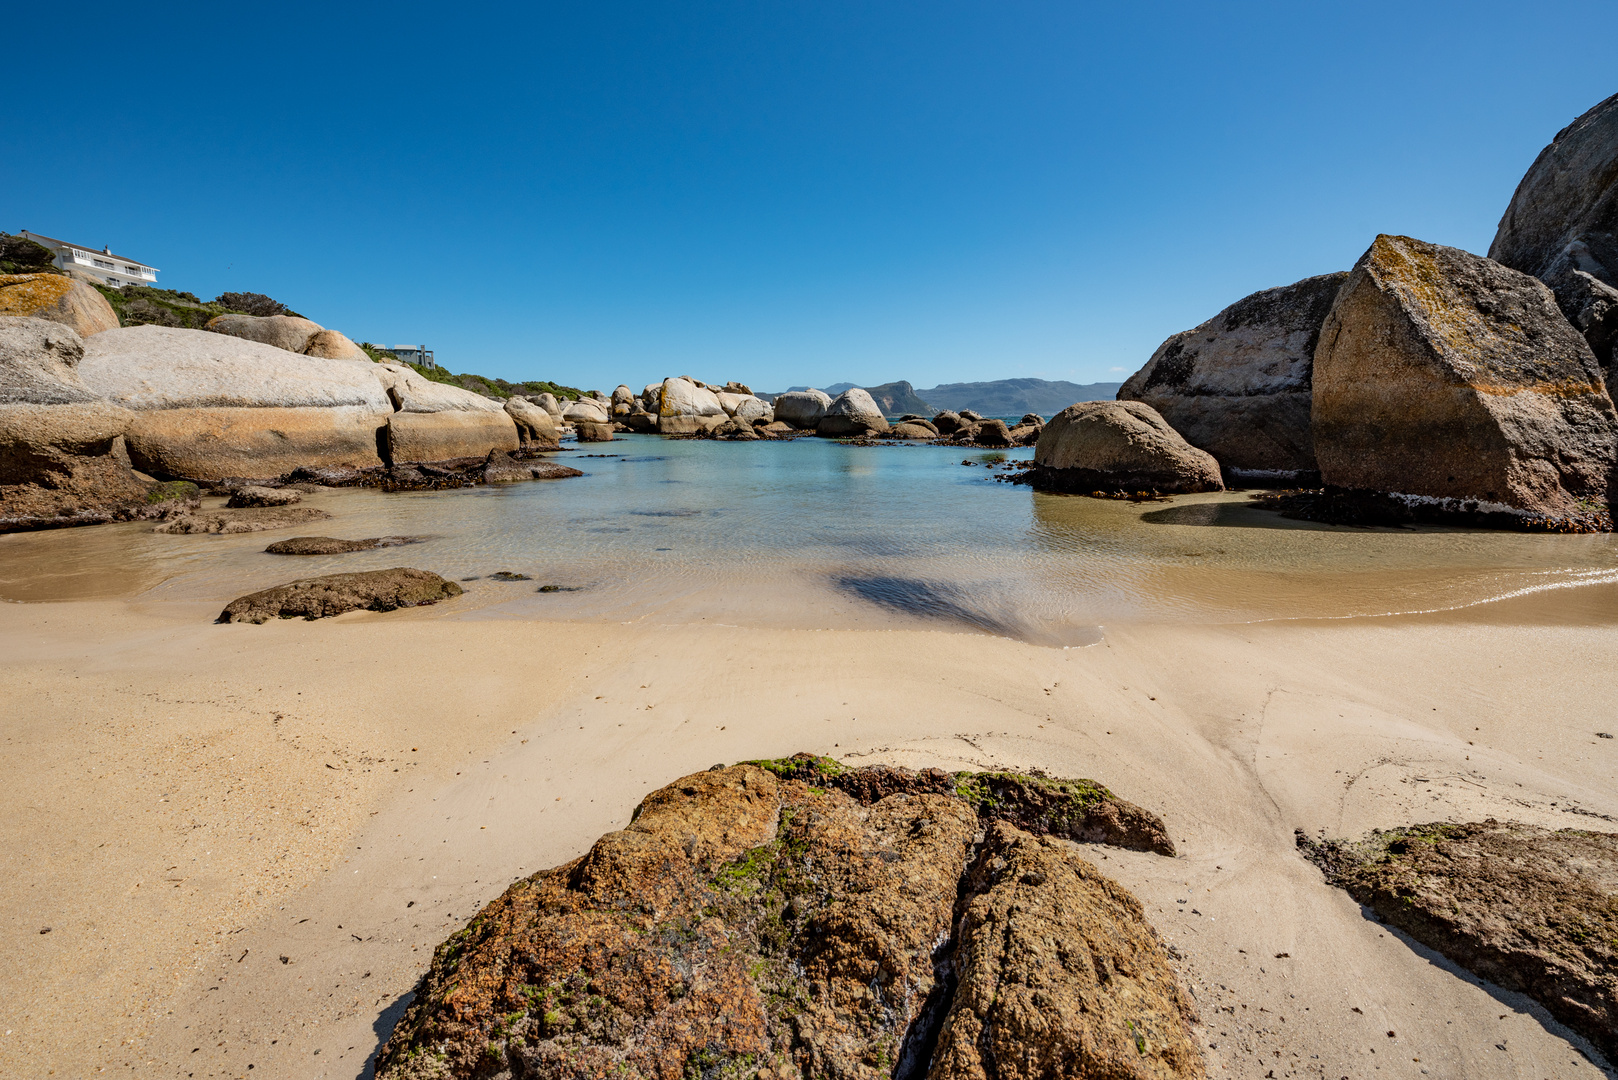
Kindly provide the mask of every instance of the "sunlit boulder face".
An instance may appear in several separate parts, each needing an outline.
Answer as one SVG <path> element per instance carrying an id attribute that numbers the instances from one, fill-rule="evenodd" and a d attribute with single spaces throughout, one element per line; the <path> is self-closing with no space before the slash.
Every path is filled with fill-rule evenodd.
<path id="1" fill-rule="evenodd" d="M 608 406 L 594 399 L 582 398 L 565 406 L 562 415 L 563 420 L 574 423 L 604 424 L 609 422 Z"/>
<path id="2" fill-rule="evenodd" d="M 1379 236 L 1351 272 L 1323 326 L 1314 366 L 1312 415 L 1316 452 L 1325 484 L 1341 488 L 1474 503 L 1543 518 L 1572 520 L 1607 504 L 1618 457 L 1618 419 L 1591 347 L 1562 315 L 1549 288 L 1536 278 L 1467 252 L 1399 236 Z"/>
<path id="3" fill-rule="evenodd" d="M 832 400 L 816 427 L 817 434 L 832 437 L 857 436 L 871 434 L 881 434 L 888 431 L 889 425 L 880 408 L 868 392 L 859 388 L 850 388 Z"/>
<path id="4" fill-rule="evenodd" d="M 1133 492 L 1184 493 L 1222 490 L 1223 486 L 1218 462 L 1205 451 L 1192 446 L 1151 407 L 1135 401 L 1081 402 L 1060 412 L 1045 425 L 1037 441 L 1031 482 L 1042 489 L 1073 492 Z"/>
<path id="5" fill-rule="evenodd" d="M 33 317 L 55 322 L 70 328 L 82 338 L 119 327 L 119 319 L 104 296 L 90 284 L 55 274 L 21 274 L 17 275 L 0 275 L 0 316 Z"/>
<path id="6" fill-rule="evenodd" d="M 560 449 L 559 434 L 555 421 L 547 411 L 523 398 L 515 395 L 505 402 L 505 411 L 516 426 L 524 450 L 543 451 Z"/>
<path id="7" fill-rule="evenodd" d="M 362 361 L 369 361 L 370 357 L 351 340 L 339 331 L 328 329 L 323 329 L 316 332 L 309 337 L 302 352 L 313 357 Z"/>
<path id="8" fill-rule="evenodd" d="M 1553 289 L 1561 311 L 1586 338 L 1605 370 L 1612 392 L 1614 343 L 1618 341 L 1618 94 L 1596 105 L 1560 132 L 1541 153 L 1521 181 L 1501 221 L 1488 255 L 1495 261 L 1543 280 Z"/>
<path id="9" fill-rule="evenodd" d="M 661 417 L 709 417 L 725 415 L 725 410 L 714 392 L 685 377 L 673 377 L 663 380 L 657 402 L 655 412 Z"/>
<path id="10" fill-rule="evenodd" d="M 211 319 L 204 328 L 212 332 L 272 346 L 290 352 L 302 354 L 310 343 L 310 339 L 324 328 L 307 318 L 286 315 L 258 316 L 242 314 L 224 314 Z"/>
<path id="11" fill-rule="evenodd" d="M 1240 474 L 1291 478 L 1317 471 L 1311 428 L 1311 382 L 1315 350 L 1323 324 L 1347 272 L 1314 277 L 1247 296 L 1198 326 L 1168 338 L 1118 392 L 1117 399 L 1139 401 L 1152 407 L 1191 444 L 1212 454 L 1226 468 Z"/>
<path id="12" fill-rule="evenodd" d="M 814 430 L 832 402 L 831 397 L 818 389 L 811 389 L 803 391 L 791 391 L 778 395 L 773 402 L 775 419 L 802 430 Z"/>
<path id="13" fill-rule="evenodd" d="M 393 410 L 384 386 L 372 369 L 381 365 L 292 355 L 276 347 L 228 335 L 156 326 L 140 326 L 107 331 L 89 338 L 79 371 L 90 391 L 134 413 L 126 438 L 134 466 L 155 476 L 195 479 L 277 476 L 304 465 L 379 466 L 378 434 Z"/>
<path id="14" fill-rule="evenodd" d="M 507 452 L 520 450 L 521 440 L 516 421 L 508 414 L 504 403 L 462 388 L 430 381 L 405 364 L 368 364 L 351 366 L 370 373 L 383 384 L 393 410 L 386 418 L 385 444 L 390 463 L 434 461 L 486 456 L 492 449 Z"/>

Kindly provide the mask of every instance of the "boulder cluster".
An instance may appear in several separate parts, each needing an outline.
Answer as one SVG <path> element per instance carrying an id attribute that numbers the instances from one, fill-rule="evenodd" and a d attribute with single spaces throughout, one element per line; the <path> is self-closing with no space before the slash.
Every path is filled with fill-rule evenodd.
<path id="1" fill-rule="evenodd" d="M 172 516 L 195 506 L 196 487 L 169 483 L 180 480 L 215 486 L 231 478 L 283 479 L 303 469 L 312 479 L 372 477 L 379 486 L 426 487 L 579 473 L 546 463 L 512 462 L 507 455 L 558 450 L 563 426 L 551 412 L 520 397 L 502 401 L 429 380 L 407 365 L 376 362 L 344 335 L 297 316 L 219 315 L 204 330 L 145 325 L 122 328 L 106 299 L 88 284 L 58 275 L 0 275 L 0 531 Z M 436 476 L 418 476 L 417 463 L 441 463 Z"/>
<path id="2" fill-rule="evenodd" d="M 1037 452 L 1033 482 L 1068 490 L 1151 479 L 1140 471 L 1139 453 L 1158 454 L 1164 482 L 1145 485 L 1160 491 L 1201 490 L 1183 478 L 1205 470 L 1209 454 L 1225 478 L 1323 488 L 1284 506 L 1329 519 L 1477 520 L 1556 529 L 1609 529 L 1618 473 L 1618 414 L 1614 408 L 1613 342 L 1618 333 L 1618 98 L 1616 94 L 1577 119 L 1540 154 L 1507 207 L 1488 258 L 1408 237 L 1379 235 L 1352 269 L 1252 294 L 1196 327 L 1168 338 L 1119 392 L 1119 404 L 1134 404 L 1133 420 L 1115 409 L 1079 405 L 1085 425 L 1111 425 L 1107 453 L 1123 453 L 1116 468 L 1078 446 L 1073 409 L 1053 420 Z M 1144 418 L 1152 410 L 1181 438 L 1180 446 Z"/>

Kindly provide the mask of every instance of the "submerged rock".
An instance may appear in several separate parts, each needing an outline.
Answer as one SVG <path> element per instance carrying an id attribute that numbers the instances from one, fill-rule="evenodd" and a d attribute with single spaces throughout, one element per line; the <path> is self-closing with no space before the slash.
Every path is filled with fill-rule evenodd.
<path id="1" fill-rule="evenodd" d="M 418 543 L 424 541 L 427 537 L 399 536 L 382 537 L 353 540 L 325 537 L 296 537 L 272 543 L 265 549 L 266 553 L 281 555 L 329 555 Z"/>
<path id="2" fill-rule="evenodd" d="M 484 483 L 503 483 L 542 479 L 554 479 L 581 476 L 583 471 L 547 460 L 515 459 L 502 451 L 491 450 L 483 463 L 480 479 Z M 401 481 L 405 479 L 405 474 L 397 469 L 393 471 Z M 429 482 L 424 481 L 422 487 L 434 486 Z M 424 476 L 419 470 L 413 475 Z"/>
<path id="3" fill-rule="evenodd" d="M 1481 977 L 1534 998 L 1560 1021 L 1586 1037 L 1611 1059 L 1618 1059 L 1618 910 L 1618 835 L 1572 829 L 1556 830 L 1490 820 L 1482 823 L 1421 825 L 1375 833 L 1361 842 L 1311 841 L 1299 834 L 1298 845 L 1324 872 L 1329 882 L 1342 888 L 1386 922 Z"/>
<path id="4" fill-rule="evenodd" d="M 288 488 L 274 488 L 251 485 L 245 485 L 234 490 L 226 504 L 227 508 L 234 509 L 252 507 L 275 507 L 292 505 L 301 501 L 301 494 L 296 490 Z"/>
<path id="5" fill-rule="evenodd" d="M 1210 453 L 1226 468 L 1241 472 L 1292 477 L 1317 471 L 1311 428 L 1311 397 L 1314 354 L 1322 326 L 1347 272 L 1311 277 L 1291 285 L 1261 291 L 1236 302 L 1199 326 L 1168 338 L 1118 392 L 1118 400 L 1136 400 L 1151 406 L 1192 445 Z"/>
<path id="6" fill-rule="evenodd" d="M 153 532 L 171 534 L 238 534 L 292 527 L 330 518 L 330 514 L 323 510 L 306 507 L 259 507 L 239 509 L 198 510 L 170 520 L 156 527 Z"/>
<path id="7" fill-rule="evenodd" d="M 242 597 L 228 604 L 217 621 L 221 623 L 247 622 L 261 624 L 272 618 L 304 618 L 308 620 L 336 616 L 352 610 L 391 611 L 400 608 L 426 605 L 461 595 L 463 591 L 459 585 L 430 572 L 407 567 L 373 571 L 335 574 L 301 580 Z"/>
<path id="8" fill-rule="evenodd" d="M 1163 494 L 1223 490 L 1219 467 L 1213 456 L 1190 445 L 1149 406 L 1133 401 L 1075 403 L 1051 419 L 1037 439 L 1034 467 L 1022 478 L 1035 486 L 1056 491 L 1083 492 L 1155 491 Z"/>
<path id="9" fill-rule="evenodd" d="M 1314 367 L 1312 419 L 1316 454 L 1327 487 L 1394 494 L 1551 519 L 1571 519 L 1604 511 L 1618 455 L 1618 416 L 1590 347 L 1559 312 L 1549 288 L 1535 278 L 1469 253 L 1404 237 L 1379 235 L 1340 290 L 1322 330 Z"/>
<path id="10" fill-rule="evenodd" d="M 994 819 L 993 806 L 947 792 L 976 774 L 847 768 L 801 754 L 794 759 L 719 767 L 681 779 L 645 798 L 625 830 L 607 834 L 579 859 L 517 882 L 439 949 L 410 1006 L 378 1057 L 377 1077 L 591 1076 L 747 1078 L 987 1077 L 984 1051 L 1003 1054 L 996 1074 L 1047 1080 L 1076 1076 L 1203 1077 L 1205 1067 L 1190 1037 L 1191 1007 L 1139 905 L 1063 842 Z"/>

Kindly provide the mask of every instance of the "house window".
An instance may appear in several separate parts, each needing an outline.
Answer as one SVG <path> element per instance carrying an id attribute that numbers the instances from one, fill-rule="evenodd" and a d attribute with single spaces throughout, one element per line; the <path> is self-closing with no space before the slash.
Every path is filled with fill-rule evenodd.
<path id="1" fill-rule="evenodd" d="M 121 283 L 115 278 L 108 278 L 108 284 L 113 287 L 118 287 Z"/>
<path id="2" fill-rule="evenodd" d="M 140 267 L 131 265 L 126 265 L 125 268 L 126 272 L 130 274 L 139 276 L 142 272 Z"/>
<path id="3" fill-rule="evenodd" d="M 99 268 L 110 270 L 114 269 L 114 265 L 112 262 L 100 259 L 94 259 L 93 262 L 96 267 Z"/>

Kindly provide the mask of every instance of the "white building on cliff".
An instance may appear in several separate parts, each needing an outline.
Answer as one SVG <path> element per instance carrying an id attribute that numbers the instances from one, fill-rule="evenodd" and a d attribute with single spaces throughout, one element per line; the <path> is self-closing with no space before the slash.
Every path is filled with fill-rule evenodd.
<path id="1" fill-rule="evenodd" d="M 20 235 L 52 251 L 55 256 L 52 264 L 64 270 L 78 271 L 114 289 L 130 284 L 155 285 L 158 269 L 126 257 L 113 255 L 108 247 L 98 250 L 22 230 Z"/>

